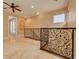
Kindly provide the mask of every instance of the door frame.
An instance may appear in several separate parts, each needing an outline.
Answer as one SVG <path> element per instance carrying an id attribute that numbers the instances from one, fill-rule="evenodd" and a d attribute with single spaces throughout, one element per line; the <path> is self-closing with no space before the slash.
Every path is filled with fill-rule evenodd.
<path id="1" fill-rule="evenodd" d="M 8 35 L 9 37 L 14 36 L 14 38 L 17 34 L 17 17 L 15 16 L 9 16 L 8 23 Z M 11 18 L 14 18 L 16 23 L 16 31 L 15 35 L 11 34 L 10 31 L 10 24 Z"/>

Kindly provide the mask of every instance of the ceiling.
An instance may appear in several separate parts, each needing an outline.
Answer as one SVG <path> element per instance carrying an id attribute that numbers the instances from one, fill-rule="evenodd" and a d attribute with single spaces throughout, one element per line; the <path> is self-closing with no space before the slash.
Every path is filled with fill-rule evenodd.
<path id="1" fill-rule="evenodd" d="M 16 3 L 14 4 L 21 6 L 19 7 L 23 12 L 22 13 L 17 11 L 16 12 L 15 14 L 18 15 L 29 17 L 36 15 L 37 11 L 39 15 L 39 13 L 42 13 L 52 11 L 56 9 L 58 9 L 66 6 L 68 2 L 68 0 L 57 0 L 59 1 L 51 0 L 3 0 L 6 2 L 10 4 L 11 3 Z M 11 13 L 12 13 L 11 9 L 5 9 L 4 11 Z M 3 7 L 7 7 L 4 3 Z M 33 9 L 33 7 L 34 7 L 34 8 Z"/>

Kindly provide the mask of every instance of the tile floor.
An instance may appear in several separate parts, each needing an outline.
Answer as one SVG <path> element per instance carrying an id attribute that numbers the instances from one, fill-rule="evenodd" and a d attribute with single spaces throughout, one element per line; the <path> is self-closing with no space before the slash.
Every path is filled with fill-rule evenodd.
<path id="1" fill-rule="evenodd" d="M 4 39 L 4 44 L 3 49 L 4 49 L 3 53 L 5 53 L 3 55 L 4 59 L 65 59 L 65 58 L 52 54 L 49 53 L 45 51 L 41 50 L 40 49 L 40 42 L 32 39 L 26 38 L 16 38 L 18 39 L 14 38 L 10 38 L 8 39 Z"/>

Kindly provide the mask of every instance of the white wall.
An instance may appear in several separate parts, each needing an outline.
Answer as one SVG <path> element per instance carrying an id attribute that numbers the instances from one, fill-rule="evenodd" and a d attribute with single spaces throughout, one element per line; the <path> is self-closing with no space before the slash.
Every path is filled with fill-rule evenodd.
<path id="1" fill-rule="evenodd" d="M 26 19 L 26 21 L 25 25 L 26 23 L 25 27 L 28 28 L 51 28 L 56 27 L 54 28 L 59 27 L 59 28 L 62 27 L 66 27 L 64 28 L 71 27 L 69 28 L 76 27 L 76 13 L 75 15 L 76 11 L 75 8 L 76 10 L 75 4 L 76 6 L 75 1 L 76 0 L 69 0 L 69 2 L 68 6 L 61 9 L 56 10 L 46 13 L 40 13 L 40 15 L 32 17 Z M 62 24 L 54 24 L 53 21 L 53 15 L 57 14 L 61 14 L 59 13 L 65 13 L 66 15 L 66 19 L 64 23 Z"/>
<path id="2" fill-rule="evenodd" d="M 17 24 L 16 22 L 17 30 L 17 36 L 25 35 L 24 34 L 24 28 L 25 22 L 25 18 L 13 15 L 8 13 L 4 11 L 3 18 L 3 37 L 10 37 L 11 35 L 9 33 L 9 16 L 15 16 L 17 19 Z"/>
<path id="3" fill-rule="evenodd" d="M 59 27 L 64 27 L 65 26 L 66 28 L 66 19 L 64 23 L 60 24 L 54 24 L 53 21 L 53 15 L 65 13 L 66 15 L 66 10 L 67 12 L 66 8 L 62 8 L 62 9 L 57 10 L 46 13 L 40 13 L 40 15 L 29 18 L 26 19 L 26 28 L 46 28 Z"/>
<path id="4" fill-rule="evenodd" d="M 76 0 L 70 0 L 69 3 L 68 9 L 69 11 L 69 16 L 68 23 L 68 27 L 76 27 Z"/>

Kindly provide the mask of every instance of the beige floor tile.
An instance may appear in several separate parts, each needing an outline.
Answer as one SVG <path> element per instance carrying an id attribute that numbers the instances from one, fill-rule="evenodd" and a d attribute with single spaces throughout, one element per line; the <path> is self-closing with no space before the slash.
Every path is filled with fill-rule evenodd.
<path id="1" fill-rule="evenodd" d="M 4 39 L 4 48 L 3 46 L 4 52 L 4 59 L 65 59 L 65 58 L 52 54 L 49 53 L 42 50 L 40 50 L 40 42 L 32 39 L 26 38 L 13 39 L 9 38 L 11 39 Z"/>

